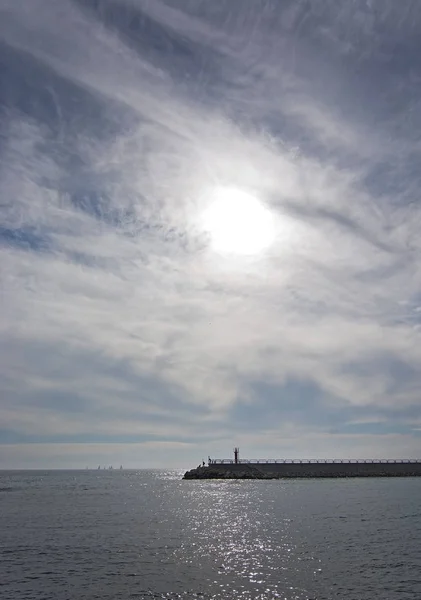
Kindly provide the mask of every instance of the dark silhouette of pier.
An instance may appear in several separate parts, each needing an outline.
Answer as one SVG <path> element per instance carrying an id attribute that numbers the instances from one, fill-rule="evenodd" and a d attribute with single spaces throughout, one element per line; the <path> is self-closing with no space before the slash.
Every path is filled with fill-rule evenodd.
<path id="1" fill-rule="evenodd" d="M 235 447 L 233 458 L 219 459 L 213 459 L 209 457 L 207 466 L 191 470 L 187 478 L 194 479 L 219 478 L 328 478 L 351 477 L 400 477 L 421 476 L 421 459 L 292 459 L 240 459 L 239 448 Z"/>

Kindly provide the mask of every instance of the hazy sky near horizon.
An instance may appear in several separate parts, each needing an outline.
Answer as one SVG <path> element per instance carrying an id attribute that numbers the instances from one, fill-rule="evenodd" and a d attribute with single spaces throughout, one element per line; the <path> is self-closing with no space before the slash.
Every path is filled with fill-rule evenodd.
<path id="1" fill-rule="evenodd" d="M 130 466 L 193 466 L 203 458 L 229 455 L 236 444 L 247 457 L 421 457 L 421 203 L 420 199 L 421 101 L 421 4 L 415 0 L 65 0 L 0 0 L 0 468 L 95 466 L 99 463 Z"/>

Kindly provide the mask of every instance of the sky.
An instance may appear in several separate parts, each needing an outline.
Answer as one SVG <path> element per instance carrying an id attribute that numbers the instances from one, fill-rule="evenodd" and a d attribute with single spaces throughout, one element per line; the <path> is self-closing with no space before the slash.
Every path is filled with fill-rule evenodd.
<path id="1" fill-rule="evenodd" d="M 421 149 L 421 4 L 416 0 L 33 0 L 0 0 L 0 468 L 96 468 L 98 464 L 142 468 L 191 468 L 205 458 L 229 458 L 237 445 L 243 458 L 421 458 L 421 215 L 419 158 Z"/>

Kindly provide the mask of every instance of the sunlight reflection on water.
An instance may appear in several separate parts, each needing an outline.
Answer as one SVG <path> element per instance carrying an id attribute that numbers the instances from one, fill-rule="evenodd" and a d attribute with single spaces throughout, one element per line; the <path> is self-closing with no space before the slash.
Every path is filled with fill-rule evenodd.
<path id="1" fill-rule="evenodd" d="M 29 597 L 33 600 L 66 600 L 71 585 L 73 598 L 106 600 L 155 598 L 216 600 L 255 599 L 309 600 L 395 598 L 415 600 L 421 597 L 419 579 L 421 522 L 418 503 L 421 480 L 301 481 L 182 481 L 180 471 L 145 471 L 63 472 L 0 474 L 0 517 L 2 580 L 2 598 Z"/>
<path id="2" fill-rule="evenodd" d="M 280 589 L 289 590 L 287 598 L 308 598 L 307 594 L 298 588 L 291 574 L 295 572 L 303 579 L 303 569 L 298 562 L 300 552 L 291 530 L 292 522 L 291 518 L 280 516 L 275 506 L 275 498 L 268 492 L 275 491 L 275 487 L 222 482 L 210 485 L 199 485 L 189 490 L 190 508 L 186 516 L 189 520 L 192 535 L 181 547 L 178 553 L 178 560 L 192 564 L 206 572 L 214 564 L 218 570 L 218 575 L 223 583 L 225 595 L 230 589 L 232 596 L 271 598 L 280 597 Z M 309 584 L 318 571 L 318 563 L 313 569 L 306 568 L 305 578 Z M 288 493 L 288 489 L 278 485 L 276 495 Z M 306 556 L 307 560 L 313 560 L 312 556 Z"/>

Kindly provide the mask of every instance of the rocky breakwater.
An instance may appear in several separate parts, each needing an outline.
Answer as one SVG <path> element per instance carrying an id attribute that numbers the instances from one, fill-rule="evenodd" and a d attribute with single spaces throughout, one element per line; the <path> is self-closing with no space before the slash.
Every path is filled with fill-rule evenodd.
<path id="1" fill-rule="evenodd" d="M 406 477 L 421 476 L 421 461 L 416 462 L 404 461 L 377 462 L 343 463 L 333 461 L 329 463 L 298 462 L 294 463 L 268 463 L 252 464 L 248 463 L 236 464 L 211 464 L 207 466 L 200 466 L 185 473 L 184 478 L 189 480 L 212 479 L 279 479 L 302 478 L 344 478 L 367 477 Z"/>
<path id="2" fill-rule="evenodd" d="M 197 479 L 273 479 L 280 478 L 276 473 L 264 473 L 252 467 L 248 466 L 241 470 L 226 470 L 228 469 L 221 470 L 216 467 L 208 466 L 201 466 L 187 471 L 182 478 L 186 480 Z"/>

